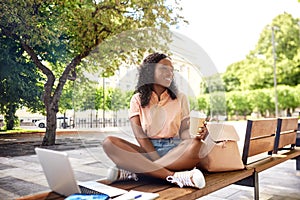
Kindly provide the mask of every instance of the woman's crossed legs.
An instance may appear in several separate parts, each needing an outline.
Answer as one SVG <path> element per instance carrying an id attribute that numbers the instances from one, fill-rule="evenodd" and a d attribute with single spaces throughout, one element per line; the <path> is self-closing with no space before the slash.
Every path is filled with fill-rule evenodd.
<path id="1" fill-rule="evenodd" d="M 165 179 L 169 176 L 173 176 L 175 172 L 180 171 L 193 169 L 196 166 L 200 159 L 199 156 L 199 152 L 202 144 L 201 140 L 197 139 L 188 139 L 184 140 L 176 147 L 170 151 L 162 157 L 154 161 L 150 160 L 148 154 L 139 146 L 117 137 L 109 136 L 104 140 L 103 145 L 104 150 L 109 157 L 118 167 L 129 171 L 135 173 L 139 174 L 141 173 L 150 176 L 158 178 Z"/>

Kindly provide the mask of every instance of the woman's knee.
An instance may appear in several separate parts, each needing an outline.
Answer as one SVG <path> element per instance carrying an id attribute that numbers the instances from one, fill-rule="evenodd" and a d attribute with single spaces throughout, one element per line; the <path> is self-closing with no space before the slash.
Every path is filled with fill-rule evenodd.
<path id="1" fill-rule="evenodd" d="M 113 136 L 110 136 L 106 137 L 103 141 L 102 146 L 105 152 L 109 151 L 114 143 L 114 146 L 117 142 L 118 138 Z"/>
<path id="2" fill-rule="evenodd" d="M 184 146 L 185 148 L 184 152 L 185 152 L 190 156 L 194 158 L 196 154 L 197 155 L 198 155 L 202 145 L 203 145 L 203 142 L 201 140 L 197 139 L 193 138 L 195 139 L 192 139 L 185 141 Z"/>

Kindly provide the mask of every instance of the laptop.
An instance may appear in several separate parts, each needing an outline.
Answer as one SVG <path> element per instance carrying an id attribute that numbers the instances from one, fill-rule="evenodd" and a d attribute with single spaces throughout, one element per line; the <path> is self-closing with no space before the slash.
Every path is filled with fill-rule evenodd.
<path id="1" fill-rule="evenodd" d="M 114 197 L 128 192 L 125 190 L 103 184 L 96 181 L 77 182 L 67 154 L 66 152 L 61 152 L 47 149 L 39 148 L 34 148 L 37 155 L 47 180 L 49 186 L 51 190 L 55 192 L 65 196 L 69 196 L 73 194 L 105 194 L 110 197 Z"/>

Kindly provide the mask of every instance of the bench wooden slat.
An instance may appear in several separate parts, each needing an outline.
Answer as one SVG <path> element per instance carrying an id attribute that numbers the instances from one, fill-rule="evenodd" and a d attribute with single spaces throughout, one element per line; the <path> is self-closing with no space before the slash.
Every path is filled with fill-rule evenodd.
<path id="1" fill-rule="evenodd" d="M 167 199 L 195 199 L 205 195 L 236 182 L 237 181 L 252 175 L 255 169 L 243 169 L 245 170 L 240 170 L 228 172 L 210 173 L 204 173 L 206 181 L 206 186 L 202 189 L 189 188 L 189 187 L 182 188 L 178 188 L 178 186 L 174 185 L 162 180 L 153 179 L 149 178 L 148 180 L 143 180 L 136 182 L 131 181 L 127 182 L 122 182 L 127 186 L 127 190 L 132 189 L 147 192 L 155 192 L 160 194 L 158 200 Z M 121 183 L 114 183 L 110 185 L 112 186 L 121 188 L 125 189 L 124 188 Z M 131 183 L 139 183 L 137 188 L 136 185 Z M 129 184 L 132 187 L 128 187 Z"/>
<path id="2" fill-rule="evenodd" d="M 143 176 L 139 178 L 139 181 L 122 181 L 109 184 L 110 186 L 119 188 L 127 190 L 137 190 L 145 192 L 155 192 L 169 188 L 174 186 L 166 181 L 150 177 Z"/>
<path id="3" fill-rule="evenodd" d="M 137 182 L 133 181 L 117 182 L 109 185 L 123 189 L 130 190 L 137 190 L 147 192 L 160 193 L 158 200 L 165 199 L 195 199 L 227 186 L 236 182 L 244 178 L 248 177 L 252 175 L 255 169 L 245 169 L 241 170 L 227 172 L 209 173 L 204 173 L 205 178 L 206 182 L 206 187 L 199 189 L 191 188 L 187 187 L 183 188 L 178 188 L 178 186 L 169 183 L 163 180 L 156 179 L 152 178 L 141 178 L 141 180 Z"/>
<path id="4" fill-rule="evenodd" d="M 277 126 L 277 119 L 275 118 L 268 118 L 268 119 L 250 120 L 247 121 L 252 121 L 252 127 L 251 138 L 262 137 L 270 136 L 271 135 L 275 134 Z"/>
<path id="5" fill-rule="evenodd" d="M 248 158 L 265 152 L 272 152 L 274 149 L 275 140 L 275 136 L 277 125 L 277 119 L 275 118 L 267 118 L 269 119 L 249 120 L 247 121 L 246 134 L 245 133 L 244 147 L 242 156 L 242 160 L 245 166 L 248 164 Z"/>
<path id="6" fill-rule="evenodd" d="M 248 157 L 249 157 L 262 153 L 266 152 L 271 151 L 273 150 L 274 146 L 275 135 L 267 137 L 263 138 L 260 138 L 254 139 L 250 141 Z"/>
<path id="7" fill-rule="evenodd" d="M 298 118 L 287 117 L 285 118 L 279 118 L 278 121 L 278 127 L 277 127 L 275 143 L 274 149 L 274 153 L 276 153 L 281 149 L 288 145 L 290 145 L 290 148 L 294 146 L 295 146 L 296 142 L 298 125 Z"/>
<path id="8" fill-rule="evenodd" d="M 158 192 L 159 194 L 159 198 L 156 199 L 159 200 L 171 200 L 186 199 L 195 199 L 198 197 L 193 197 L 194 195 L 193 193 L 194 189 L 192 188 L 180 188 L 179 190 L 177 186 L 177 188 L 173 187 L 174 188 L 169 188 L 165 190 Z"/>
<path id="9" fill-rule="evenodd" d="M 126 190 L 130 190 L 137 187 L 149 184 L 150 183 L 146 180 L 142 181 L 138 181 L 140 182 L 132 181 L 123 181 L 117 182 L 110 184 L 107 185 L 111 185 L 111 186 Z"/>
<path id="10" fill-rule="evenodd" d="M 281 124 L 281 130 L 279 131 L 283 132 L 291 130 L 297 130 L 298 126 L 298 118 L 294 117 L 288 117 L 284 118 L 280 118 L 278 119 L 282 121 Z"/>
<path id="11" fill-rule="evenodd" d="M 254 171 L 254 169 L 243 169 L 245 170 L 241 170 L 226 172 L 221 172 L 208 174 L 204 174 L 206 181 L 206 185 L 205 187 L 201 189 L 189 188 L 180 188 L 179 190 L 177 186 L 173 186 L 172 188 L 176 190 L 182 191 L 182 193 L 178 195 L 175 199 L 181 200 L 192 199 L 196 199 L 200 197 L 204 196 L 220 189 L 230 185 L 244 178 L 248 177 L 252 175 Z M 169 189 L 168 189 L 161 192 L 157 192 L 161 195 L 158 199 L 159 200 L 163 199 L 167 199 L 169 193 L 173 190 Z"/>
<path id="12" fill-rule="evenodd" d="M 147 192 L 151 192 L 154 193 L 165 190 L 172 187 L 172 186 L 165 183 L 164 185 L 158 185 L 149 183 L 148 185 L 138 186 L 140 187 L 132 188 L 135 190 Z"/>
<path id="13" fill-rule="evenodd" d="M 297 147 L 293 150 L 291 150 L 285 153 L 279 154 L 273 154 L 272 156 L 248 165 L 247 166 L 248 168 L 252 168 L 255 169 L 256 172 L 260 172 L 270 168 L 286 161 L 293 158 L 300 156 L 300 147 Z"/>
<path id="14" fill-rule="evenodd" d="M 49 192 L 42 193 L 31 195 L 26 196 L 19 198 L 15 199 L 18 200 L 63 200 L 66 198 L 54 192 L 49 191 Z"/>
<path id="15" fill-rule="evenodd" d="M 297 131 L 291 131 L 293 132 L 286 133 L 282 133 L 280 136 L 279 145 L 278 143 L 278 148 L 282 148 L 286 146 L 291 144 L 295 144 L 296 142 L 297 135 Z"/>

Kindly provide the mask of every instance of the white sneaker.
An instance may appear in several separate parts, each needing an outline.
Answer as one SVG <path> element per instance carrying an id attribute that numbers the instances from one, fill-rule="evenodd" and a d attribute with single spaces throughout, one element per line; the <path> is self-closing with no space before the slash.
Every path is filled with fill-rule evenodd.
<path id="1" fill-rule="evenodd" d="M 136 174 L 129 171 L 123 170 L 125 169 L 120 169 L 115 166 L 108 169 L 108 171 L 107 180 L 112 183 L 112 182 L 124 180 L 133 180 L 137 181 L 138 179 L 137 175 Z"/>
<path id="2" fill-rule="evenodd" d="M 172 183 L 176 183 L 179 187 L 188 186 L 195 187 L 200 189 L 204 187 L 205 187 L 205 179 L 201 171 L 195 168 L 194 169 L 190 171 L 176 172 L 175 172 L 173 176 L 169 176 L 165 179 L 168 181 Z"/>

